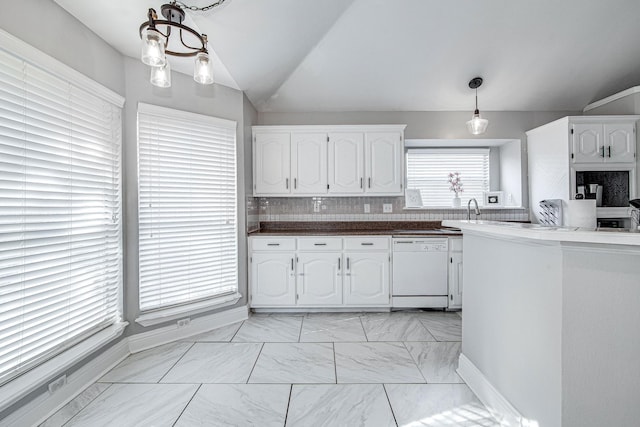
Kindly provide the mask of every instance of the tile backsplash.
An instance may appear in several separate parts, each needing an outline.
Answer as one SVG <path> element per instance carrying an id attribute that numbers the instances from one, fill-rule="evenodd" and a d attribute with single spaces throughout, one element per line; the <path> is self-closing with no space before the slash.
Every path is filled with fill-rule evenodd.
<path id="1" fill-rule="evenodd" d="M 247 228 L 247 232 L 258 230 L 260 228 L 259 209 L 259 198 L 251 196 L 248 196 L 246 200 L 246 211 L 247 219 L 246 224 Z"/>
<path id="2" fill-rule="evenodd" d="M 254 204 L 256 199 L 258 206 L 258 221 L 386 221 L 423 221 L 453 219 L 466 219 L 466 204 L 463 208 L 423 209 L 404 209 L 405 201 L 404 197 L 319 197 L 297 198 L 252 198 L 252 206 L 247 208 L 247 212 L 253 212 L 255 208 Z M 479 219 L 492 220 L 529 221 L 528 209 L 523 208 L 515 208 L 489 209 L 480 207 L 481 214 Z M 392 213 L 383 213 L 383 204 L 392 204 Z M 364 213 L 364 204 L 370 205 L 370 213 Z"/>

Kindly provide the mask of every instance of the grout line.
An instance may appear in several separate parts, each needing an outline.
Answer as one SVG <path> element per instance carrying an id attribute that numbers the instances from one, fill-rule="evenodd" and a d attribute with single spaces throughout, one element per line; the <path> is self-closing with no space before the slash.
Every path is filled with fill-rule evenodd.
<path id="1" fill-rule="evenodd" d="M 366 339 L 368 343 L 370 341 L 368 337 L 367 333 L 362 320 L 362 316 L 358 316 L 362 328 Z"/>
<path id="2" fill-rule="evenodd" d="M 386 385 L 385 384 L 381 384 L 385 393 L 389 406 L 391 410 L 394 421 L 396 424 L 397 427 L 399 425 L 397 419 L 392 405 L 390 401 L 390 399 L 388 393 L 386 389 Z"/>
<path id="3" fill-rule="evenodd" d="M 286 426 L 287 422 L 288 414 L 291 402 L 292 392 L 293 384 L 291 384 L 290 387 L 289 399 L 288 400 L 284 423 L 283 427 Z"/>
<path id="4" fill-rule="evenodd" d="M 172 425 L 172 427 L 176 425 L 176 424 L 183 414 L 186 409 L 192 401 L 193 400 L 195 396 L 201 388 L 203 384 L 201 382 L 200 384 L 187 403 L 178 416 L 175 421 Z"/>
<path id="5" fill-rule="evenodd" d="M 91 403 L 104 393 L 110 388 L 112 387 L 113 383 L 109 383 L 107 387 L 101 392 L 92 399 L 85 405 L 75 414 L 62 424 L 62 427 L 66 426 L 71 420 L 77 416 Z M 57 411 L 52 414 L 44 420 L 41 424 L 45 423 L 51 417 L 56 414 L 71 402 L 72 401 L 70 401 Z M 96 382 L 91 385 L 98 384 L 97 382 Z M 81 392 L 76 398 L 80 396 Z M 102 384 L 106 384 L 104 383 L 99 383 Z M 92 386 L 87 387 L 88 388 Z"/>
<path id="6" fill-rule="evenodd" d="M 179 361 L 183 359 L 186 354 L 195 346 L 196 342 L 193 342 L 187 349 L 172 365 L 162 376 L 156 383 L 156 384 L 160 384 L 161 382 L 166 376 L 179 362 Z"/>
<path id="7" fill-rule="evenodd" d="M 265 343 L 262 343 L 262 345 L 259 352 L 257 357 L 255 361 L 245 384 L 248 384 L 252 374 L 257 364 L 257 362 L 263 350 Z"/>
<path id="8" fill-rule="evenodd" d="M 335 342 L 332 342 L 333 353 L 334 363 L 334 369 L 335 379 L 335 383 L 338 384 L 337 379 L 338 381 L 337 370 L 337 364 L 335 348 Z"/>
<path id="9" fill-rule="evenodd" d="M 245 320 L 243 320 L 236 331 L 235 332 L 229 341 L 228 341 L 229 343 L 233 341 L 233 340 L 236 336 L 245 322 Z"/>
<path id="10" fill-rule="evenodd" d="M 301 320 L 299 333 L 298 340 L 297 342 L 300 343 L 301 335 L 303 327 L 304 320 L 304 316 L 303 315 Z"/>

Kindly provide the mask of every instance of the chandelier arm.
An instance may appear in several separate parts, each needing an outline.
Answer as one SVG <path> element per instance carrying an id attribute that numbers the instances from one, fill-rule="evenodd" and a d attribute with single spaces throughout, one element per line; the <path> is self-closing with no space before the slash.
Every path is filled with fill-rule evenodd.
<path id="1" fill-rule="evenodd" d="M 165 53 L 170 55 L 184 57 L 196 56 L 200 52 L 206 52 L 203 36 L 191 28 L 183 24 L 166 20 L 153 20 L 154 28 L 167 40 L 167 45 L 171 27 L 175 27 L 188 32 L 195 36 L 202 43 L 202 47 L 194 47 L 186 45 L 182 40 L 182 32 L 180 32 L 181 43 L 188 49 L 194 50 L 192 52 L 176 52 L 165 49 Z M 140 37 L 145 29 L 150 26 L 148 22 L 144 22 L 140 27 Z M 162 33 L 157 27 L 163 25 L 167 26 L 167 34 Z"/>
<path id="2" fill-rule="evenodd" d="M 222 5 L 227 0 L 219 0 L 207 6 L 202 7 L 190 6 L 180 1 L 173 1 L 172 3 L 181 8 L 186 9 L 193 11 L 207 11 L 214 8 Z"/>

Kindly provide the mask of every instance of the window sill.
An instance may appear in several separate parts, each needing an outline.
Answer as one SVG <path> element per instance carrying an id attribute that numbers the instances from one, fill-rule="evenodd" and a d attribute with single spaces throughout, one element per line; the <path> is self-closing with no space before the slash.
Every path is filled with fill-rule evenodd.
<path id="1" fill-rule="evenodd" d="M 135 319 L 135 322 L 145 327 L 180 319 L 186 316 L 200 313 L 227 306 L 235 305 L 243 295 L 237 292 L 232 294 L 221 296 L 213 299 L 209 299 L 185 305 L 147 312 Z"/>
<path id="2" fill-rule="evenodd" d="M 406 211 L 417 211 L 440 210 L 467 210 L 466 206 L 457 207 L 447 206 L 425 206 L 421 207 L 403 207 L 402 209 Z M 528 210 L 528 208 L 520 206 L 479 206 L 480 211 L 481 210 Z"/>
<path id="3" fill-rule="evenodd" d="M 0 412 L 42 385 L 87 356 L 93 352 L 117 338 L 121 336 L 128 322 L 119 322 L 100 331 L 67 350 L 19 376 L 1 387 L 0 388 Z"/>

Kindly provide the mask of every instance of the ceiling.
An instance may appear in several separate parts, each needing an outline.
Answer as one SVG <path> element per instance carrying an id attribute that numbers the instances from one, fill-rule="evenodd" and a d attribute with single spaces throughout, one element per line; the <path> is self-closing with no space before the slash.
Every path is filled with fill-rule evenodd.
<path id="1" fill-rule="evenodd" d="M 579 110 L 592 102 L 640 83 L 640 0 L 541 0 L 529 1 L 495 0 L 228 0 L 225 4 L 207 12 L 187 12 L 189 25 L 208 35 L 210 50 L 214 55 L 215 82 L 244 91 L 258 110 L 264 112 L 360 111 L 464 111 L 473 109 L 474 94 L 467 84 L 472 77 L 481 76 L 485 81 L 478 91 L 481 110 L 506 111 L 550 111 Z M 124 55 L 138 58 L 140 46 L 138 28 L 145 18 L 148 6 L 159 10 L 163 0 L 112 0 L 106 1 L 54 0 Z M 192 73 L 191 59 L 170 58 L 173 70 Z M 188 5 L 205 6 L 215 0 L 184 0 Z"/>

